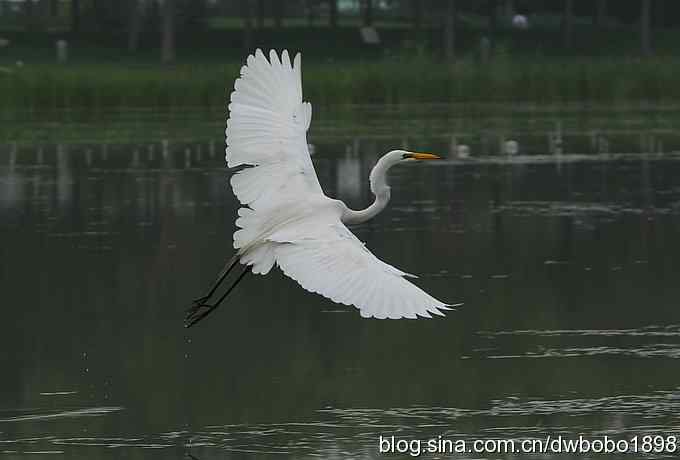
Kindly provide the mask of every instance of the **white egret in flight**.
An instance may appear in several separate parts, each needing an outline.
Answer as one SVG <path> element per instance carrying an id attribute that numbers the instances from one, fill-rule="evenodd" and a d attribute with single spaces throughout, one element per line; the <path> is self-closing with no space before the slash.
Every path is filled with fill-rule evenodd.
<path id="1" fill-rule="evenodd" d="M 311 120 L 311 104 L 302 100 L 300 53 L 296 55 L 292 64 L 286 50 L 280 55 L 270 50 L 269 61 L 259 48 L 255 54 L 249 56 L 231 95 L 226 131 L 226 159 L 228 167 L 246 166 L 231 177 L 231 188 L 241 204 L 236 222 L 238 229 L 233 236 L 236 253 L 228 262 L 207 294 L 196 300 L 187 313 L 185 326 L 190 327 L 215 310 L 247 272 L 265 275 L 276 265 L 305 289 L 322 295 L 338 303 L 357 306 L 362 317 L 389 318 L 393 319 L 404 318 L 430 317 L 454 306 L 436 299 L 405 279 L 413 276 L 379 260 L 364 245 L 346 226 L 365 222 L 383 210 L 390 199 L 390 189 L 385 178 L 389 168 L 400 163 L 440 159 L 434 154 L 392 150 L 380 158 L 370 174 L 370 187 L 376 199 L 367 209 L 357 211 L 349 208 L 341 201 L 327 197 L 322 190 L 310 158 L 306 136 Z M 219 286 L 238 262 L 244 266 L 236 281 L 213 303 L 208 302 Z"/>

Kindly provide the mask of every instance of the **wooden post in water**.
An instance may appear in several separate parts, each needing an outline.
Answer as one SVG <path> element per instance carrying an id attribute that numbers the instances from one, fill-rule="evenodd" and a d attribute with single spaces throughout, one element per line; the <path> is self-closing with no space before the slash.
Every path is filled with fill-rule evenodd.
<path id="1" fill-rule="evenodd" d="M 13 142 L 11 145 L 9 157 L 9 167 L 10 171 L 13 171 L 15 167 L 16 163 L 17 151 L 17 143 Z"/>
<path id="2" fill-rule="evenodd" d="M 132 153 L 131 166 L 132 169 L 138 169 L 140 165 L 140 160 L 139 149 L 135 148 Z"/>
<path id="3" fill-rule="evenodd" d="M 162 164 L 164 168 L 169 169 L 174 168 L 174 164 L 173 157 L 169 153 L 169 139 L 161 139 L 161 148 Z"/>
<path id="4" fill-rule="evenodd" d="M 454 133 L 450 136 L 449 147 L 449 157 L 453 157 L 457 155 L 457 149 L 458 145 L 457 138 Z"/>
<path id="5" fill-rule="evenodd" d="M 69 155 L 64 144 L 57 144 L 57 173 L 56 184 L 58 201 L 60 205 L 67 205 L 70 201 L 73 184 L 72 175 L 70 167 Z"/>
<path id="6" fill-rule="evenodd" d="M 555 155 L 557 158 L 557 172 L 561 174 L 562 164 L 561 158 L 563 153 L 563 149 L 562 128 L 561 121 L 556 121 L 555 131 L 548 134 L 549 151 L 551 155 Z"/>

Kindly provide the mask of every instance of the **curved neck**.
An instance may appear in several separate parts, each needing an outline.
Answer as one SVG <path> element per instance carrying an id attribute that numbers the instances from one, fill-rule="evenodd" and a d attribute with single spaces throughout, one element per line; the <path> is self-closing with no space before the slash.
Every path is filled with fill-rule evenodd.
<path id="1" fill-rule="evenodd" d="M 347 208 L 343 214 L 342 219 L 342 223 L 352 224 L 356 224 L 365 222 L 378 214 L 385 208 L 390 198 L 390 188 L 386 182 L 386 177 L 388 169 L 397 162 L 393 159 L 385 155 L 376 164 L 369 175 L 370 186 L 371 190 L 375 197 L 374 202 L 367 208 L 358 211 Z"/>
<path id="2" fill-rule="evenodd" d="M 373 203 L 368 207 L 362 210 L 354 210 L 347 208 L 342 217 L 342 222 L 348 224 L 357 224 L 365 222 L 377 215 L 384 209 L 389 201 L 390 197 L 389 188 L 386 194 L 376 195 Z"/>

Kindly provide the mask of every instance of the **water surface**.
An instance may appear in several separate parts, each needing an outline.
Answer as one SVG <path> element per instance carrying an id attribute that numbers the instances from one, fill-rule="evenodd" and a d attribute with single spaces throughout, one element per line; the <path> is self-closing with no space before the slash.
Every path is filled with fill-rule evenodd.
<path id="1" fill-rule="evenodd" d="M 378 257 L 421 277 L 415 282 L 440 299 L 465 305 L 442 319 L 414 321 L 362 320 L 356 311 L 304 291 L 276 270 L 266 277 L 247 277 L 224 308 L 188 332 L 182 326 L 183 308 L 207 286 L 230 254 L 236 202 L 228 188 L 220 136 L 200 141 L 155 139 L 132 143 L 83 141 L 73 142 L 6 143 L 0 150 L 0 288 L 3 298 L 3 325 L 0 337 L 0 456 L 7 458 L 182 458 L 187 451 L 199 459 L 254 458 L 379 458 L 378 437 L 474 439 L 523 439 L 549 435 L 630 437 L 643 434 L 680 435 L 680 283 L 680 166 L 669 134 L 662 152 L 641 150 L 638 133 L 611 139 L 610 145 L 627 145 L 604 152 L 595 143 L 557 155 L 548 149 L 547 135 L 554 123 L 518 157 L 491 157 L 398 167 L 390 174 L 393 201 L 384 214 L 353 230 Z M 451 136 L 470 141 L 475 157 L 484 144 L 481 124 L 466 132 L 399 131 L 399 136 L 316 135 L 314 162 L 326 193 L 358 207 L 370 202 L 367 173 L 381 152 L 404 145 L 438 151 L 449 147 Z M 513 455 L 472 454 L 457 458 L 509 458 Z M 492 130 L 493 145 L 506 134 Z"/>

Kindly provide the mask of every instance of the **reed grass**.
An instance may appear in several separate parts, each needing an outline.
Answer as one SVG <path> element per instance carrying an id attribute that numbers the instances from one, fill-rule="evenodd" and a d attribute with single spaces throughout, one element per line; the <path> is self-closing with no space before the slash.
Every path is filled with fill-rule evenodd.
<path id="1" fill-rule="evenodd" d="M 390 104 L 485 102 L 574 103 L 615 103 L 639 101 L 669 103 L 680 101 L 680 85 L 676 82 L 680 71 L 680 59 L 667 57 L 646 59 L 622 58 L 570 58 L 512 59 L 501 54 L 484 65 L 471 58 L 461 59 L 449 65 L 428 57 L 387 57 L 376 60 L 323 62 L 305 62 L 303 74 L 305 98 L 318 106 L 341 104 Z M 241 64 L 234 62 L 225 64 L 203 63 L 170 67 L 135 65 L 92 64 L 52 65 L 42 64 L 8 68 L 0 73 L 0 109 L 5 115 L 23 111 L 35 112 L 66 109 L 111 110 L 130 108 L 149 108 L 163 110 L 180 110 L 192 108 L 216 109 L 224 106 Z"/>

